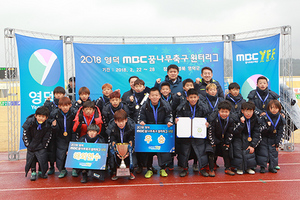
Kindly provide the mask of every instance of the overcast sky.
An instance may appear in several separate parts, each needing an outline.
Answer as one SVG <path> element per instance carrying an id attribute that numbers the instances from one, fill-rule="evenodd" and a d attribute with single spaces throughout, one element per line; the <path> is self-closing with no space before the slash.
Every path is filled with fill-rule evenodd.
<path id="1" fill-rule="evenodd" d="M 180 36 L 203 35 L 216 35 L 229 34 L 262 29 L 282 26 L 291 25 L 292 29 L 292 40 L 293 58 L 300 58 L 300 0 L 254 0 L 250 1 L 236 0 L 135 0 L 46 0 L 10 0 L 8 1 L 0 0 L 0 37 L 4 38 L 4 29 L 8 27 L 17 29 L 62 35 L 103 36 Z M 4 43 L 4 39 L 0 40 L 0 66 L 5 66 Z"/>

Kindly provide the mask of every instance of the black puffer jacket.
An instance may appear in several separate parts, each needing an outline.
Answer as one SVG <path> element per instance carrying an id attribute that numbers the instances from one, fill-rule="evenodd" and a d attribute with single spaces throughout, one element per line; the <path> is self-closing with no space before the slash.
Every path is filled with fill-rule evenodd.
<path id="1" fill-rule="evenodd" d="M 283 132 L 285 123 L 285 119 L 278 113 L 274 115 L 267 111 L 267 113 L 275 125 L 278 118 L 279 116 L 279 121 L 277 126 L 276 127 L 275 131 L 274 132 L 274 127 L 273 125 L 269 126 L 267 122 L 269 121 L 268 117 L 263 115 L 262 120 L 264 123 L 261 131 L 262 139 L 261 143 L 260 144 L 256 150 L 257 164 L 261 166 L 266 168 L 267 166 L 268 161 L 269 163 L 269 168 L 273 168 L 278 165 L 278 152 L 276 151 L 276 147 L 278 147 L 280 142 L 283 137 Z"/>
<path id="2" fill-rule="evenodd" d="M 248 126 L 246 120 L 243 124 L 242 122 L 237 123 L 234 129 L 234 135 L 232 143 L 232 149 L 233 151 L 231 163 L 232 167 L 234 167 L 241 170 L 247 170 L 247 169 L 256 167 L 256 161 L 255 152 L 252 154 L 249 153 L 249 150 L 246 150 L 249 146 L 255 148 L 258 146 L 261 140 L 260 129 L 260 125 L 258 122 L 258 118 L 256 114 L 252 114 L 254 115 L 250 118 L 250 135 L 251 139 L 250 143 L 248 140 L 249 136 L 248 130 Z"/>
<path id="3" fill-rule="evenodd" d="M 172 110 L 169 104 L 165 101 L 160 99 L 159 101 L 160 105 L 158 108 L 157 115 L 157 124 L 166 124 L 169 122 L 173 123 L 172 118 Z M 152 107 L 150 105 L 150 99 L 148 99 L 142 107 L 139 114 L 138 119 L 138 123 L 142 122 L 142 121 L 146 123 L 147 124 L 156 124 Z"/>
<path id="4" fill-rule="evenodd" d="M 64 161 L 66 157 L 66 153 L 68 150 L 70 140 L 71 141 L 75 141 L 76 139 L 76 133 L 74 133 L 72 129 L 73 129 L 74 122 L 73 121 L 76 115 L 76 111 L 75 108 L 71 107 L 66 117 L 66 130 L 67 134 L 64 133 L 64 116 L 61 110 L 59 109 L 55 109 L 50 115 L 51 120 L 56 120 L 56 126 L 52 126 L 52 131 L 55 136 L 56 140 L 56 164 L 59 170 L 61 171 L 64 167 Z"/>
<path id="5" fill-rule="evenodd" d="M 40 171 L 42 171 L 42 175 L 43 175 L 47 172 L 48 168 L 47 151 L 46 149 L 51 139 L 52 134 L 51 129 L 50 122 L 51 121 L 47 120 L 41 125 L 41 130 L 37 130 L 38 126 L 35 116 L 34 115 L 34 114 L 28 117 L 22 127 L 23 127 L 23 140 L 24 144 L 27 148 L 27 153 L 25 170 L 26 176 L 30 168 L 32 162 L 34 158 L 35 155 L 40 165 Z"/>
<path id="6" fill-rule="evenodd" d="M 187 168 L 188 161 L 191 153 L 192 148 L 193 149 L 196 155 L 198 162 L 199 167 L 200 169 L 207 165 L 208 161 L 208 158 L 206 152 L 206 143 L 207 143 L 206 139 L 198 138 L 178 138 L 177 140 L 179 144 L 178 157 L 178 165 L 184 168 Z M 191 110 L 189 102 L 182 102 L 177 109 L 177 117 L 192 117 L 193 115 L 192 111 Z M 206 115 L 205 111 L 198 101 L 196 105 L 195 114 L 194 118 L 195 117 L 203 117 Z"/>
<path id="7" fill-rule="evenodd" d="M 257 87 L 256 90 L 252 90 L 248 95 L 248 97 L 249 101 L 253 101 L 256 107 L 255 109 L 256 113 L 257 114 L 261 114 L 262 112 L 266 112 L 267 107 L 268 103 L 272 100 L 275 100 L 279 98 L 279 95 L 276 93 L 272 91 L 267 88 L 264 90 L 263 91 L 261 90 Z M 264 104 L 263 102 L 262 102 L 257 94 L 257 93 L 260 94 L 260 95 L 263 100 L 269 95 Z M 263 106 L 264 105 L 266 106 Z"/>

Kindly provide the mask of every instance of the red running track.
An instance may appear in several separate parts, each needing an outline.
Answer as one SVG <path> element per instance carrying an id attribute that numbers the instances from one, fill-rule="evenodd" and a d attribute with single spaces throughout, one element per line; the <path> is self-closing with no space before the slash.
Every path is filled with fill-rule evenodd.
<path id="1" fill-rule="evenodd" d="M 145 200 L 150 199 L 223 199 L 300 199 L 300 144 L 296 144 L 294 152 L 279 152 L 279 164 L 281 168 L 277 174 L 268 173 L 260 174 L 258 168 L 255 175 L 248 174 L 231 176 L 224 174 L 223 160 L 219 158 L 217 162 L 220 166 L 216 173 L 216 177 L 204 177 L 194 172 L 190 168 L 188 176 L 179 178 L 180 168 L 176 167 L 174 171 L 170 171 L 168 177 L 163 178 L 156 174 L 150 179 L 144 179 L 145 169 L 143 174 L 137 174 L 135 180 L 120 179 L 111 182 L 110 177 L 106 177 L 105 181 L 91 180 L 85 184 L 80 183 L 81 177 L 72 177 L 70 169 L 68 176 L 62 179 L 58 178 L 58 170 L 55 175 L 51 175 L 46 179 L 39 179 L 35 181 L 30 181 L 30 172 L 27 178 L 24 173 L 25 159 L 25 155 L 22 151 L 20 161 L 7 161 L 7 153 L 0 153 L 0 199 L 74 199 L 141 199 Z"/>

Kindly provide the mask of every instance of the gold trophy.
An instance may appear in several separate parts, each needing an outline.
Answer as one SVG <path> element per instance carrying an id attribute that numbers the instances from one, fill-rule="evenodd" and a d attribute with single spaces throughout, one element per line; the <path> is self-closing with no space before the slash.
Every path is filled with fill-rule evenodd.
<path id="1" fill-rule="evenodd" d="M 117 156 L 121 159 L 121 163 L 119 167 L 120 168 L 117 168 L 116 176 L 119 177 L 130 177 L 130 169 L 126 167 L 124 160 L 126 158 L 129 156 L 128 147 L 129 144 L 127 143 L 117 143 L 116 146 L 116 150 Z"/>

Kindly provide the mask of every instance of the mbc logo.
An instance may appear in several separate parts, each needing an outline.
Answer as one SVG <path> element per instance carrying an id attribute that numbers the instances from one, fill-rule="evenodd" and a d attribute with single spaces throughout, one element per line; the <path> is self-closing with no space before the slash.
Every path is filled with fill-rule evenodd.
<path id="1" fill-rule="evenodd" d="M 253 63 L 264 62 L 266 61 L 267 62 L 271 61 L 275 59 L 274 56 L 276 54 L 275 51 L 277 49 L 273 48 L 275 49 L 270 50 L 272 49 L 267 50 L 259 51 L 259 53 L 245 54 L 237 54 L 236 57 L 236 61 L 243 61 L 247 63 Z M 259 60 L 260 58 L 260 62 Z"/>

